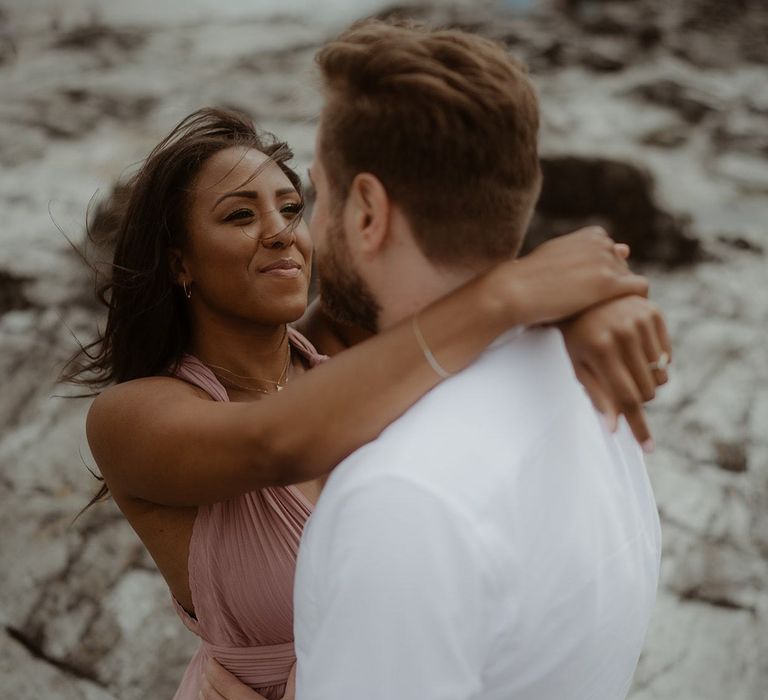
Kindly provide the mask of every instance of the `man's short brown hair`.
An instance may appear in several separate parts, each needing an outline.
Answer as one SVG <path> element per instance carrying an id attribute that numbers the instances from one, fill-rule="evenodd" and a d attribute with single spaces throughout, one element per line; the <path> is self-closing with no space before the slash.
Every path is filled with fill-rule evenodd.
<path id="1" fill-rule="evenodd" d="M 408 217 L 420 248 L 432 261 L 451 265 L 471 264 L 517 253 L 539 191 L 541 178 L 537 152 L 538 110 L 536 94 L 523 66 L 507 54 L 501 46 L 482 37 L 455 30 L 430 31 L 422 27 L 395 25 L 369 20 L 353 26 L 320 50 L 317 56 L 327 100 L 322 117 L 319 145 L 335 203 L 344 202 L 356 173 L 369 172 L 377 176 Z"/>

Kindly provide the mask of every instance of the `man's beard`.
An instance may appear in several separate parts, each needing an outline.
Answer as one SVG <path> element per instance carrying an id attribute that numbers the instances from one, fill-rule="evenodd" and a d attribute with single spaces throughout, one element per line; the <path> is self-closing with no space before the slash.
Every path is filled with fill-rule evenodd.
<path id="1" fill-rule="evenodd" d="M 326 246 L 324 251 L 319 251 L 317 262 L 320 291 L 323 306 L 327 313 L 338 322 L 350 325 L 356 325 L 374 333 L 378 331 L 378 316 L 380 307 L 366 283 L 353 266 L 340 215 L 333 214 L 330 218 L 326 238 Z"/>

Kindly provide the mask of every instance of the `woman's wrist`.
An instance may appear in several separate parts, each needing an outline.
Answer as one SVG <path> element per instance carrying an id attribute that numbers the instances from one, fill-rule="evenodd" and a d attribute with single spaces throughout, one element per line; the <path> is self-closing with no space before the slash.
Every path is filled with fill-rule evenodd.
<path id="1" fill-rule="evenodd" d="M 492 323 L 498 323 L 501 332 L 516 326 L 530 324 L 530 313 L 528 301 L 519 272 L 523 269 L 514 261 L 506 261 L 495 266 L 483 279 L 484 284 L 483 288 L 485 301 L 483 306 L 486 310 Z"/>

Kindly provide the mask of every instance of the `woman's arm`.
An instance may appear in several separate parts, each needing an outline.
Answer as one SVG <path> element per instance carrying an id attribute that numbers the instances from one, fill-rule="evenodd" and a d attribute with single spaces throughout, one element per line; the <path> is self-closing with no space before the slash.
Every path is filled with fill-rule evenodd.
<path id="1" fill-rule="evenodd" d="M 644 403 L 654 398 L 656 389 L 668 381 L 666 370 L 652 370 L 649 365 L 665 353 L 671 360 L 672 350 L 663 315 L 658 307 L 643 296 L 633 295 L 607 301 L 556 324 L 562 333 L 577 377 L 583 385 L 598 410 L 605 415 L 610 426 L 615 429 L 619 415 L 624 415 L 638 442 L 648 449 L 653 444 L 644 409 Z M 363 328 L 340 325 L 326 314 L 317 298 L 297 326 L 321 352 L 333 356 L 371 336 Z"/>
<path id="2" fill-rule="evenodd" d="M 257 488 L 308 481 L 326 473 L 350 453 L 372 439 L 440 381 L 425 359 L 408 320 L 359 344 L 292 382 L 284 391 L 254 403 L 213 403 L 179 380 L 158 377 L 132 381 L 108 389 L 93 402 L 87 421 L 88 442 L 109 486 L 124 495 L 165 505 L 188 506 L 219 501 Z M 647 282 L 629 271 L 606 233 L 594 228 L 548 242 L 521 261 L 505 262 L 420 312 L 420 329 L 442 366 L 455 373 L 470 364 L 489 343 L 509 327 L 559 320 L 609 299 L 647 292 Z"/>

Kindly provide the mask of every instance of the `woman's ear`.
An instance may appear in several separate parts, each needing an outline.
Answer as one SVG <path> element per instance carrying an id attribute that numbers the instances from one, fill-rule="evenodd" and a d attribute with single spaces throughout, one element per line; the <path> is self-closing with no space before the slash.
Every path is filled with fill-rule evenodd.
<path id="1" fill-rule="evenodd" d="M 171 274 L 176 283 L 180 284 L 185 281 L 189 283 L 192 281 L 191 277 L 185 263 L 183 255 L 181 250 L 177 248 L 168 248 L 168 263 Z"/>
<path id="2" fill-rule="evenodd" d="M 358 173 L 351 184 L 348 204 L 347 221 L 351 226 L 353 235 L 348 238 L 356 241 L 361 255 L 375 255 L 380 252 L 388 240 L 391 208 L 391 202 L 388 194 L 383 184 L 376 176 L 369 173 Z"/>

